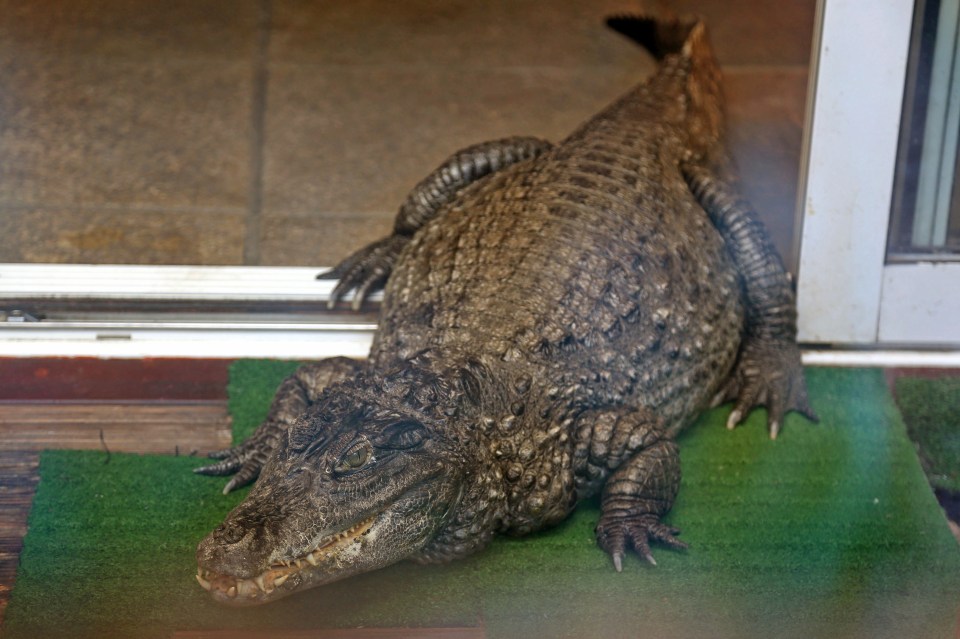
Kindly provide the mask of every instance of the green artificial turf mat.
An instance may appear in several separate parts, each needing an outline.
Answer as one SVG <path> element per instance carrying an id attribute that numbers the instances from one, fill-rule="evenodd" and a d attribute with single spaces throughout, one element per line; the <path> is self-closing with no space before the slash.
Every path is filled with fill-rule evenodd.
<path id="1" fill-rule="evenodd" d="M 710 412 L 680 438 L 684 483 L 670 519 L 692 546 L 686 553 L 655 549 L 659 565 L 651 568 L 632 556 L 618 575 L 594 542 L 592 530 L 598 515 L 596 503 L 584 503 L 567 522 L 550 531 L 522 539 L 499 539 L 479 555 L 443 566 L 402 564 L 300 594 L 260 608 L 232 609 L 215 604 L 194 580 L 194 546 L 243 495 L 220 496 L 223 480 L 190 474 L 200 459 L 112 454 L 108 464 L 103 453 L 50 451 L 41 456 L 41 476 L 3 637 L 167 636 L 175 629 L 257 628 L 276 629 L 362 626 L 459 626 L 483 623 L 488 637 L 769 637 L 954 637 L 960 597 L 960 552 L 934 500 L 880 372 L 871 370 L 811 369 L 808 374 L 813 402 L 823 421 L 816 425 L 792 415 L 777 442 L 767 440 L 762 410 L 732 433 L 722 427 L 729 407 Z M 233 370 L 232 390 L 247 388 L 244 378 L 258 370 L 257 364 L 242 364 Z"/>
<path id="2" fill-rule="evenodd" d="M 232 426 L 234 442 L 239 443 L 245 440 L 251 434 L 267 415 L 270 403 L 280 383 L 298 368 L 300 362 L 277 360 L 240 360 L 231 365 L 228 387 L 228 406 L 232 419 Z"/>
<path id="3" fill-rule="evenodd" d="M 930 482 L 933 486 L 954 492 L 960 492 L 960 377 L 929 379 L 902 377 L 897 380 L 895 388 L 898 402 L 904 418 L 910 438 L 918 444 L 922 460 Z"/>

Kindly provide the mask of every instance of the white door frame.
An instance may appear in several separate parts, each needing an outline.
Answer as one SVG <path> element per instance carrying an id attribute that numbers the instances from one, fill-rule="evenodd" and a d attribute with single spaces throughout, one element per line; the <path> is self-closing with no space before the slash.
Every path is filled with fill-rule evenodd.
<path id="1" fill-rule="evenodd" d="M 885 264 L 885 257 L 914 4 L 913 0 L 885 0 L 876 3 L 859 0 L 821 0 L 818 8 L 805 143 L 804 177 L 799 205 L 802 227 L 798 284 L 799 337 L 802 342 L 854 346 L 891 347 L 900 346 L 958 348 L 960 338 L 960 263 Z"/>

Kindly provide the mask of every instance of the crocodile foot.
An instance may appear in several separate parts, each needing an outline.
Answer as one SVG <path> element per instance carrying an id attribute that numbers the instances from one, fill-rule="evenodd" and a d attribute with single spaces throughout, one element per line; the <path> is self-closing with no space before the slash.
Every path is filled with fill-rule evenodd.
<path id="1" fill-rule="evenodd" d="M 595 530 L 598 543 L 611 557 L 617 573 L 622 571 L 622 562 L 629 545 L 650 564 L 657 565 L 650 549 L 650 542 L 656 542 L 674 549 L 685 549 L 689 546 L 675 537 L 680 531 L 661 522 L 657 516 L 651 514 L 635 515 L 617 513 L 610 514 L 603 513 Z"/>
<path id="2" fill-rule="evenodd" d="M 820 420 L 810 406 L 798 347 L 793 341 L 786 341 L 755 339 L 745 344 L 738 363 L 725 386 L 714 398 L 713 407 L 729 401 L 736 400 L 726 424 L 728 429 L 734 429 L 754 407 L 765 406 L 768 411 L 768 426 L 771 439 L 776 439 L 782 425 L 784 416 L 789 411 L 796 411 L 815 422 Z"/>
<path id="3" fill-rule="evenodd" d="M 339 279 L 328 301 L 328 307 L 332 309 L 341 298 L 350 290 L 355 289 L 352 305 L 353 310 L 359 310 L 367 295 L 385 284 L 402 250 L 410 240 L 409 236 L 395 234 L 382 239 L 355 252 L 331 270 L 318 275 L 316 279 Z"/>
<path id="4" fill-rule="evenodd" d="M 195 473 L 213 476 L 223 476 L 235 473 L 223 489 L 223 495 L 227 494 L 233 490 L 248 485 L 257 479 L 266 461 L 275 446 L 275 440 L 264 433 L 260 436 L 256 433 L 238 446 L 209 453 L 210 458 L 220 460 L 217 463 L 193 469 Z"/>

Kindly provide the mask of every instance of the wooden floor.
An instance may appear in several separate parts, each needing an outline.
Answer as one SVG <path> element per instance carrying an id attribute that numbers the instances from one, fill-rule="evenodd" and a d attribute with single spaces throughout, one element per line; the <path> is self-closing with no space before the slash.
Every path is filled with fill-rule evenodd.
<path id="1" fill-rule="evenodd" d="M 39 480 L 39 451 L 48 448 L 93 449 L 121 452 L 198 455 L 230 445 L 230 421 L 226 399 L 228 361 L 164 360 L 28 359 L 0 359 L 3 383 L 0 387 L 0 560 L 0 627 L 13 585 L 32 499 Z"/>
<path id="2" fill-rule="evenodd" d="M 4 449 L 0 451 L 0 628 L 14 583 L 31 503 L 39 480 L 39 451 L 46 448 L 101 449 L 118 452 L 181 454 L 201 454 L 230 446 L 230 421 L 225 400 L 178 402 L 156 400 L 140 403 L 128 400 L 123 402 L 96 401 L 40 402 L 0 402 L 0 436 Z"/>
<path id="3" fill-rule="evenodd" d="M 117 401 L 33 401 L 0 403 L 0 438 L 10 450 L 37 451 L 49 448 L 92 449 L 145 453 L 178 454 L 193 454 L 226 448 L 231 442 L 230 422 L 225 401 L 210 400 L 174 401 L 150 400 L 140 402 L 129 400 Z"/>
<path id="4" fill-rule="evenodd" d="M 15 578 L 23 539 L 27 529 L 27 518 L 34 493 L 39 480 L 38 467 L 38 453 L 30 451 L 6 451 L 0 451 L 0 626 L 2 622 Z"/>

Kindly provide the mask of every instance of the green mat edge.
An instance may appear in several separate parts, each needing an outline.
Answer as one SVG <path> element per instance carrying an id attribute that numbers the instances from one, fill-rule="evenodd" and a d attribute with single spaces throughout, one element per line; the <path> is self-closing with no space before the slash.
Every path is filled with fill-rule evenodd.
<path id="1" fill-rule="evenodd" d="M 960 377 L 942 377 L 933 379 L 908 376 L 897 378 L 894 386 L 897 399 L 909 437 L 919 446 L 920 461 L 932 486 L 960 494 Z"/>

